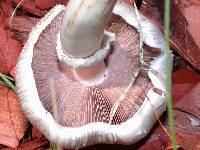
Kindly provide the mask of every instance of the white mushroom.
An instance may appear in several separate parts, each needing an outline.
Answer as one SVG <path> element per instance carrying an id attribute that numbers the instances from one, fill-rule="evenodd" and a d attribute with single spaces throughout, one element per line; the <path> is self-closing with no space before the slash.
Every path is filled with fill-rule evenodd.
<path id="1" fill-rule="evenodd" d="M 16 78 L 17 92 L 19 96 L 22 108 L 27 117 L 33 125 L 37 127 L 50 141 L 59 145 L 65 148 L 80 148 L 99 143 L 122 144 L 133 144 L 148 134 L 159 116 L 166 110 L 165 83 L 165 70 L 162 33 L 150 21 L 140 14 L 141 24 L 138 24 L 138 19 L 136 19 L 134 7 L 133 7 L 119 0 L 115 6 L 115 0 L 78 0 L 75 2 L 71 0 L 66 8 L 60 4 L 56 6 L 34 27 L 23 49 L 18 62 L 16 70 Z M 137 77 L 133 77 L 133 72 L 138 69 L 140 64 L 139 57 L 139 38 L 142 38 L 144 43 L 151 47 L 144 47 L 144 60 L 150 66 L 147 72 L 141 71 Z M 123 101 L 119 105 L 113 116 L 111 124 L 109 125 L 111 109 L 121 95 L 124 95 Z M 57 112 L 57 119 L 54 119 L 52 109 L 52 98 L 56 98 Z M 52 95 L 50 85 L 52 81 L 55 88 Z M 160 89 L 161 94 L 155 93 L 154 88 Z M 160 49 L 155 54 L 154 48 Z M 140 30 L 140 36 L 136 30 Z M 130 80 L 134 81 L 130 86 Z M 113 14 L 111 13 L 114 6 Z"/>

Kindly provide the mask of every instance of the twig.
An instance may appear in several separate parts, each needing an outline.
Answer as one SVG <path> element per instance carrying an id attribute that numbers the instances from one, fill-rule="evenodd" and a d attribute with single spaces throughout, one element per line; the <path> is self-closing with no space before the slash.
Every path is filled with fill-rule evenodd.
<path id="1" fill-rule="evenodd" d="M 118 108 L 122 101 L 126 98 L 126 94 L 128 93 L 130 89 L 133 85 L 140 71 L 140 68 L 139 68 L 135 70 L 133 74 L 133 78 L 132 76 L 131 81 L 129 84 L 127 88 L 124 92 L 115 103 L 111 109 L 110 116 L 109 115 L 110 121 L 109 119 L 109 124 L 111 124 L 114 116 Z"/>
<path id="2" fill-rule="evenodd" d="M 140 64 L 139 69 L 138 67 L 135 71 L 134 69 L 133 75 L 129 84 L 127 88 L 124 92 L 114 104 L 112 108 L 111 108 L 109 124 L 111 124 L 114 116 L 115 115 L 118 108 L 121 103 L 126 97 L 126 95 L 130 89 L 133 85 L 141 69 L 144 69 L 145 62 L 144 61 L 144 55 L 143 48 L 144 42 L 142 30 L 141 21 L 141 16 L 140 18 L 139 13 L 138 11 L 135 2 L 134 5 L 136 13 L 136 18 L 138 22 L 138 30 L 140 37 L 140 41 L 139 58 Z"/>
<path id="3" fill-rule="evenodd" d="M 21 0 L 17 5 L 12 13 L 11 17 L 10 18 L 10 22 L 9 23 L 11 29 L 12 26 L 12 20 L 15 14 L 15 13 L 20 5 L 22 4 L 24 0 Z"/>

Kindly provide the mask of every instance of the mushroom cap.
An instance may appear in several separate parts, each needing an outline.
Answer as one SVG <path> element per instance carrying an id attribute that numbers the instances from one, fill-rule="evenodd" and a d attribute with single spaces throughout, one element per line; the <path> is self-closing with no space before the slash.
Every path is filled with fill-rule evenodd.
<path id="1" fill-rule="evenodd" d="M 107 74 L 105 74 L 105 78 L 100 84 L 89 85 L 85 84 L 78 79 L 75 73 L 75 69 L 59 62 L 56 51 L 57 42 L 56 38 L 59 31 L 62 19 L 62 15 L 61 12 L 41 34 L 34 46 L 32 64 L 33 74 L 40 99 L 47 111 L 52 111 L 52 95 L 50 82 L 54 83 L 54 88 L 56 95 L 58 118 L 60 124 L 69 127 L 78 127 L 93 122 L 104 122 L 108 123 L 111 109 L 115 102 L 124 92 L 128 86 L 133 75 L 134 70 L 138 69 L 139 65 L 139 36 L 136 30 L 129 26 L 119 17 L 113 16 L 112 23 L 108 26 L 106 30 L 116 33 L 117 40 L 112 43 L 111 52 L 108 56 L 106 61 Z M 119 107 L 113 119 L 113 124 L 119 124 L 125 121 L 129 118 L 139 109 L 145 98 L 148 90 L 153 87 L 147 73 L 143 72 L 138 77 L 134 85 L 130 89 L 125 99 Z M 146 57 L 150 57 L 151 53 L 148 53 Z"/>
<path id="2" fill-rule="evenodd" d="M 119 106 L 113 118 L 111 125 L 108 124 L 110 117 L 110 113 L 111 109 L 115 103 L 127 88 L 133 75 L 134 70 L 138 69 L 140 64 L 139 59 L 139 35 L 136 29 L 128 23 L 122 18 L 113 14 L 105 31 L 114 32 L 116 36 L 116 41 L 111 44 L 111 51 L 105 61 L 107 72 L 104 79 L 101 83 L 89 85 L 80 81 L 75 74 L 75 69 L 68 66 L 59 61 L 56 52 L 57 38 L 60 28 L 63 15 L 64 6 L 58 5 L 49 12 L 38 24 L 32 31 L 26 44 L 21 54 L 16 70 L 16 78 L 17 90 L 21 103 L 22 108 L 30 121 L 41 130 L 41 131 L 49 140 L 67 148 L 71 148 L 84 147 L 92 144 L 101 143 L 113 143 L 130 144 L 136 142 L 147 134 L 157 119 L 166 108 L 166 102 L 164 94 L 164 80 L 160 79 L 163 75 L 164 60 L 163 52 L 159 49 L 152 48 L 146 45 L 144 48 L 145 52 L 144 57 L 145 62 L 149 65 L 149 67 L 160 73 L 159 77 L 149 71 L 141 71 L 133 84 L 127 93 L 125 98 Z M 53 120 L 53 106 L 56 105 L 56 115 Z M 163 92 L 160 94 L 154 92 L 154 87 L 159 89 Z"/>

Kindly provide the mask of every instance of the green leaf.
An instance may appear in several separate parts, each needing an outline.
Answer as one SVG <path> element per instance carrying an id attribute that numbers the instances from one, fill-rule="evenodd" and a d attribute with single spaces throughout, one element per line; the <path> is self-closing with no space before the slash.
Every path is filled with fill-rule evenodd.
<path id="1" fill-rule="evenodd" d="M 14 79 L 10 77 L 9 77 L 6 75 L 0 72 L 0 78 L 3 80 L 4 84 L 5 85 L 14 91 L 16 91 L 16 86 L 12 83 L 13 82 L 9 80 L 13 80 L 14 82 Z"/>

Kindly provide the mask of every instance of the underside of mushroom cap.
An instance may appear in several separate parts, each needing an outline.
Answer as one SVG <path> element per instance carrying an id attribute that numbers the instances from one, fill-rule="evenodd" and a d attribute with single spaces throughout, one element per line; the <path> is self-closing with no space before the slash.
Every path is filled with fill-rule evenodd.
<path id="1" fill-rule="evenodd" d="M 52 141 L 68 148 L 82 147 L 98 143 L 114 143 L 129 144 L 135 142 L 148 133 L 158 116 L 160 116 L 165 109 L 166 105 L 165 97 L 162 91 L 161 95 L 153 91 L 154 87 L 164 91 L 163 85 L 164 79 L 162 71 L 156 78 L 156 73 L 163 70 L 164 59 L 162 50 L 152 48 L 146 45 L 144 48 L 144 61 L 148 64 L 150 71 L 153 67 L 155 73 L 143 70 L 139 73 L 138 77 L 135 77 L 135 81 L 127 93 L 125 98 L 119 106 L 112 120 L 112 126 L 108 124 L 110 117 L 110 113 L 112 108 L 115 103 L 128 87 L 133 76 L 134 71 L 140 67 L 139 54 L 140 37 L 136 29 L 130 25 L 122 18 L 113 14 L 107 26 L 106 31 L 115 33 L 116 37 L 116 41 L 112 42 L 110 52 L 108 56 L 104 61 L 107 69 L 103 82 L 92 85 L 85 84 L 79 80 L 75 74 L 75 69 L 66 65 L 58 60 L 57 51 L 57 36 L 59 32 L 63 15 L 64 6 L 56 6 L 32 31 L 18 62 L 16 72 L 16 77 L 17 89 L 21 102 L 22 108 L 25 112 L 31 122 L 35 125 Z M 56 121 L 54 123 L 52 118 L 53 114 Z M 147 125 L 139 126 L 146 121 Z M 152 112 L 151 106 L 152 104 L 155 108 Z M 56 114 L 53 110 L 56 104 Z M 160 66 L 157 66 L 156 62 L 160 62 Z M 139 119 L 139 113 L 143 118 Z M 52 130 L 56 132 L 54 136 Z M 132 130 L 130 127 L 135 125 Z M 29 86 L 24 84 L 30 83 Z M 134 131 L 138 128 L 138 132 Z M 129 128 L 130 133 L 127 133 Z"/>
<path id="2" fill-rule="evenodd" d="M 44 106 L 48 111 L 52 111 L 52 94 L 50 86 L 52 81 L 53 82 L 56 95 L 58 118 L 60 125 L 71 127 L 78 127 L 93 122 L 104 122 L 108 123 L 111 109 L 115 102 L 123 93 L 128 86 L 135 70 L 139 68 L 139 35 L 135 29 L 124 22 L 123 19 L 114 15 L 111 23 L 107 28 L 107 31 L 115 32 L 117 40 L 112 43 L 111 51 L 108 57 L 105 61 L 108 73 L 104 75 L 105 80 L 101 83 L 96 85 L 87 85 L 77 79 L 74 71 L 75 69 L 59 62 L 57 57 L 56 50 L 57 41 L 55 37 L 59 31 L 63 14 L 59 14 L 41 34 L 37 42 L 34 47 L 33 53 L 32 64 L 33 72 L 38 92 L 40 99 Z M 127 94 L 126 98 L 120 106 L 113 120 L 113 124 L 118 124 L 124 122 L 129 118 L 139 109 L 145 98 L 148 90 L 153 87 L 147 73 L 143 72 L 138 77 L 135 84 L 131 88 Z M 144 57 L 150 59 L 154 53 L 149 52 Z"/>

